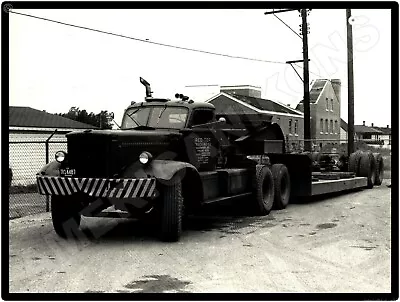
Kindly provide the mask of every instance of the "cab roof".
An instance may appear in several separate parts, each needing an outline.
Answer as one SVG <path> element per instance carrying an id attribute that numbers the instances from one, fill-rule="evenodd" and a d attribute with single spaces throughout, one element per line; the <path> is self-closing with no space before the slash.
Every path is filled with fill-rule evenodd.
<path id="1" fill-rule="evenodd" d="M 212 109 L 215 110 L 215 106 L 214 105 L 210 103 L 200 102 L 194 102 L 190 103 L 186 101 L 178 100 L 158 99 L 154 98 L 150 101 L 146 101 L 135 103 L 129 106 L 127 109 L 133 108 L 144 107 L 157 106 L 178 107 L 185 107 L 189 109 L 190 110 L 200 108 Z"/>

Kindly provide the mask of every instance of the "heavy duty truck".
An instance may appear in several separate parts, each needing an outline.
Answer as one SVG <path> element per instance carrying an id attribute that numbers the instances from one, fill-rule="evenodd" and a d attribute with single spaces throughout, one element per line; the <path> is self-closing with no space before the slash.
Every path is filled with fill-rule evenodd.
<path id="1" fill-rule="evenodd" d="M 51 196 L 51 208 L 52 220 L 55 231 L 61 237 L 72 237 L 79 229 L 81 216 L 153 218 L 158 223 L 161 239 L 165 241 L 178 241 L 181 235 L 183 218 L 189 214 L 194 214 L 205 204 L 241 198 L 255 215 L 267 215 L 273 209 L 284 209 L 292 199 L 364 187 L 370 188 L 381 184 L 383 176 L 383 161 L 381 155 L 360 151 L 339 159 L 329 155 L 316 155 L 311 153 L 289 154 L 285 149 L 285 138 L 279 125 L 271 122 L 272 116 L 255 114 L 216 114 L 212 103 L 194 102 L 184 95 L 176 94 L 174 100 L 153 98 L 150 85 L 144 78 L 139 79 L 146 88 L 145 102 L 133 103 L 125 110 L 120 130 L 86 130 L 67 133 L 67 151 L 57 151 L 54 160 L 43 167 L 37 174 L 38 193 Z"/>

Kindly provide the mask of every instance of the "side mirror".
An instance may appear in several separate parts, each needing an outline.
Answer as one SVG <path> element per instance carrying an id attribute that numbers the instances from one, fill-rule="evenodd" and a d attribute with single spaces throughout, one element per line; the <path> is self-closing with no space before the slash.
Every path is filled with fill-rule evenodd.
<path id="1" fill-rule="evenodd" d="M 219 123 L 226 123 L 226 119 L 224 117 L 220 117 L 218 120 Z"/>

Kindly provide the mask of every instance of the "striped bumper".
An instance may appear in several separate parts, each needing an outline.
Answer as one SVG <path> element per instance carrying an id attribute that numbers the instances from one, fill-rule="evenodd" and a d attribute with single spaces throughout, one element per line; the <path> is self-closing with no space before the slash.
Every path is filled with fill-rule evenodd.
<path id="1" fill-rule="evenodd" d="M 47 176 L 37 176 L 37 182 L 39 194 L 46 195 L 71 195 L 78 192 L 81 192 L 93 197 L 106 197 L 125 198 L 148 197 L 152 197 L 156 186 L 156 178 L 124 179 L 112 179 L 90 178 L 53 177 Z"/>

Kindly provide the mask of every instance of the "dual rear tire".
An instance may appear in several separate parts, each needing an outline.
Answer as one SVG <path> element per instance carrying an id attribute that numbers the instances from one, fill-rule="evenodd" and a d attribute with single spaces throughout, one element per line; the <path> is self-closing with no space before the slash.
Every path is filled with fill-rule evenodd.
<path id="1" fill-rule="evenodd" d="M 384 175 L 384 167 L 383 160 L 382 156 L 378 153 L 373 153 L 369 151 L 365 152 L 360 151 L 356 151 L 350 155 L 349 160 L 349 171 L 355 173 L 356 176 L 365 177 L 367 178 L 367 188 L 371 188 L 375 185 L 381 185 Z"/>
<path id="2" fill-rule="evenodd" d="M 256 173 L 254 181 L 254 193 L 253 191 L 254 199 L 254 211 L 256 215 L 268 215 L 273 208 L 278 209 L 284 209 L 288 205 L 290 197 L 290 179 L 288 170 L 286 166 L 282 164 L 273 164 L 270 170 L 269 166 L 259 165 L 256 166 Z"/>

